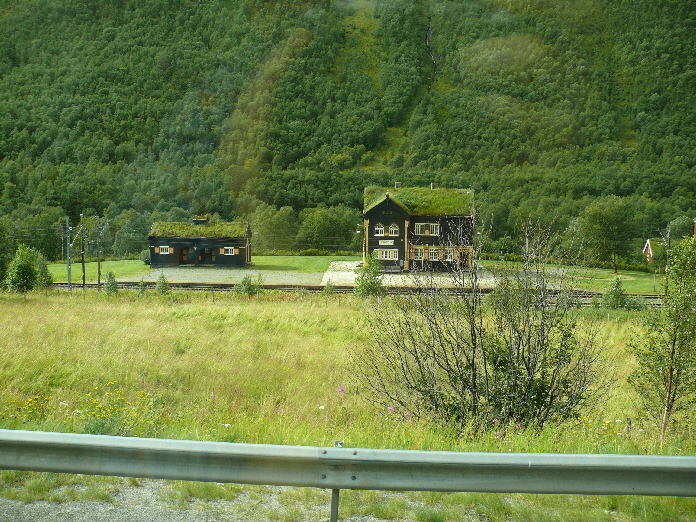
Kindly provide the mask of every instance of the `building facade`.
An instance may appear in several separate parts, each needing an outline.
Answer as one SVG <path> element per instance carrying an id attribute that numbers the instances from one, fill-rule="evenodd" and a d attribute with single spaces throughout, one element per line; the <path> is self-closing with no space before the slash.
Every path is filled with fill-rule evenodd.
<path id="1" fill-rule="evenodd" d="M 149 237 L 150 263 L 152 267 L 175 266 L 208 266 L 243 267 L 251 263 L 251 232 L 249 224 L 244 222 L 227 222 L 208 224 L 207 220 L 199 219 L 192 223 L 172 222 L 157 222 L 153 224 Z"/>
<path id="2" fill-rule="evenodd" d="M 363 245 L 363 261 L 371 254 L 381 260 L 386 271 L 407 271 L 422 270 L 443 271 L 458 268 L 471 267 L 474 228 L 473 191 L 463 189 L 415 188 L 402 188 L 388 189 L 381 187 L 367 187 L 365 191 L 365 209 L 363 213 L 364 236 Z"/>

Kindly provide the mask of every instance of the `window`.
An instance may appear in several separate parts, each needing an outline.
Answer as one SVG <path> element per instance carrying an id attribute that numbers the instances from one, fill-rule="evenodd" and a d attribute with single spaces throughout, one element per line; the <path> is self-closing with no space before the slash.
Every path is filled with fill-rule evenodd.
<path id="1" fill-rule="evenodd" d="M 416 223 L 414 226 L 414 233 L 417 235 L 439 235 L 440 224 L 436 223 Z"/>
<path id="2" fill-rule="evenodd" d="M 423 260 L 424 258 L 424 247 L 414 247 L 414 255 L 413 259 L 416 260 Z"/>
<path id="3" fill-rule="evenodd" d="M 377 236 L 384 236 L 384 227 L 381 223 L 377 223 L 375 226 L 374 231 L 374 235 Z"/>
<path id="4" fill-rule="evenodd" d="M 374 252 L 376 253 L 377 259 L 384 260 L 398 260 L 398 250 L 394 249 L 376 249 Z"/>
<path id="5" fill-rule="evenodd" d="M 234 247 L 224 247 L 224 255 L 233 255 L 235 254 L 235 250 Z"/>
<path id="6" fill-rule="evenodd" d="M 452 248 L 445 248 L 444 251 L 444 261 L 454 261 L 454 249 Z"/>
<path id="7" fill-rule="evenodd" d="M 439 249 L 436 247 L 430 247 L 429 250 L 429 258 L 431 261 L 435 261 L 439 260 Z"/>
<path id="8" fill-rule="evenodd" d="M 399 234 L 399 227 L 396 223 L 392 223 L 389 227 L 389 235 L 392 236 L 398 236 Z"/>
<path id="9" fill-rule="evenodd" d="M 162 254 L 169 254 L 170 252 L 170 247 L 168 246 L 160 246 L 159 249 L 159 253 Z"/>

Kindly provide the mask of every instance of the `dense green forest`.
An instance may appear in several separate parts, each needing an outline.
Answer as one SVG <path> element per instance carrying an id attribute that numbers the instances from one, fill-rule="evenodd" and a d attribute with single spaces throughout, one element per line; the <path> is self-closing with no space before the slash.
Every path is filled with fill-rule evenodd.
<path id="1" fill-rule="evenodd" d="M 203 214 L 250 219 L 262 248 L 335 247 L 349 244 L 361 210 L 363 188 L 368 185 L 428 185 L 473 188 L 480 220 L 489 224 L 498 250 L 509 236 L 513 244 L 523 221 L 541 219 L 570 234 L 602 209 L 612 209 L 626 242 L 657 236 L 671 223 L 688 223 L 696 214 L 696 4 L 691 0 L 333 0 L 103 0 L 0 0 L 0 211 L 5 236 L 38 247 L 49 260 L 63 256 L 65 217 L 88 228 L 93 245 L 99 216 L 101 249 L 108 254 L 138 253 L 154 220 L 185 220 Z M 640 251 L 623 250 L 620 255 L 640 259 Z"/>

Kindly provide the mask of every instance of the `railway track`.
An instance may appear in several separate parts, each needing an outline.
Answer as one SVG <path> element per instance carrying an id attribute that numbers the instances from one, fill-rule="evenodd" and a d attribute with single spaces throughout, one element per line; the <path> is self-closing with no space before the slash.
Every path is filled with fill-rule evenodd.
<path id="1" fill-rule="evenodd" d="M 232 283 L 170 283 L 169 287 L 173 290 L 182 290 L 206 292 L 228 292 L 233 291 L 236 285 Z M 314 293 L 320 293 L 324 291 L 324 286 L 319 285 L 263 284 L 262 289 L 291 293 L 303 292 Z M 592 307 L 595 299 L 602 296 L 601 294 L 587 291 L 577 291 L 575 295 L 581 307 Z M 642 299 L 648 306 L 661 306 L 662 296 L 654 294 L 636 294 L 632 296 Z M 410 293 L 417 289 L 410 287 L 386 287 L 387 295 L 397 295 Z M 348 294 L 353 292 L 353 286 L 337 285 L 332 291 L 337 294 Z M 141 283 L 129 282 L 119 282 L 117 288 L 127 290 L 136 290 Z M 460 293 L 460 290 L 452 287 L 443 287 L 442 292 L 449 295 Z M 54 283 L 55 288 L 68 290 L 68 283 Z M 88 283 L 84 285 L 86 289 L 97 290 L 97 283 Z M 82 290 L 82 283 L 72 284 L 72 290 Z M 149 290 L 154 290 L 157 283 L 146 283 Z M 492 288 L 482 288 L 481 292 L 485 294 L 492 292 Z"/>

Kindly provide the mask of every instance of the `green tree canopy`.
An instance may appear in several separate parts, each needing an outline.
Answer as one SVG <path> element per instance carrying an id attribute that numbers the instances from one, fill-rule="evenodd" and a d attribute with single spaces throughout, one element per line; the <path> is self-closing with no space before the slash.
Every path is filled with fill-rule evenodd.
<path id="1" fill-rule="evenodd" d="M 632 208 L 628 199 L 615 196 L 608 196 L 595 201 L 584 210 L 581 216 L 580 231 L 584 244 L 597 259 L 611 262 L 614 272 L 618 273 L 618 260 L 630 252 L 631 245 L 630 240 L 633 236 L 634 226 Z"/>
<path id="2" fill-rule="evenodd" d="M 41 253 L 37 250 L 20 243 L 13 258 L 9 265 L 5 281 L 7 288 L 12 291 L 25 293 L 36 288 L 49 288 L 52 284 L 52 277 L 48 269 L 45 259 Z"/>

